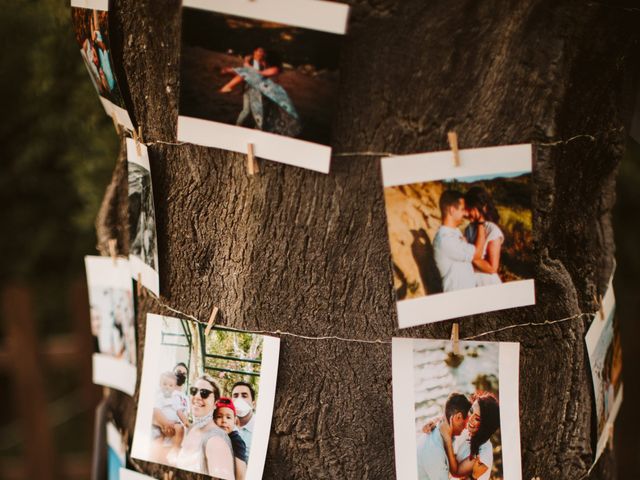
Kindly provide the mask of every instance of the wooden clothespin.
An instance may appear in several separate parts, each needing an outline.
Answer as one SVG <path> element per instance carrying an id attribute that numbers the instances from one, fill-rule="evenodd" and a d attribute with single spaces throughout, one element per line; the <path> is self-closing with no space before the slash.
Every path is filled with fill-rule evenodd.
<path id="1" fill-rule="evenodd" d="M 117 263 L 117 239 L 113 238 L 108 240 L 108 245 L 109 253 L 115 266 Z"/>
<path id="2" fill-rule="evenodd" d="M 452 346 L 452 350 L 453 354 L 457 356 L 458 355 L 460 354 L 459 345 L 459 324 L 457 323 L 453 323 L 452 326 L 451 338 Z"/>
<path id="3" fill-rule="evenodd" d="M 117 134 L 120 135 L 121 131 L 121 129 L 115 111 L 112 111 L 111 113 L 111 117 Z"/>
<path id="4" fill-rule="evenodd" d="M 614 424 L 609 422 L 608 427 L 608 445 L 611 450 L 615 449 L 614 448 Z"/>
<path id="5" fill-rule="evenodd" d="M 594 294 L 594 301 L 598 306 L 598 312 L 597 316 L 598 316 L 600 320 L 604 321 L 606 319 L 605 314 L 603 303 L 603 296 L 601 295 Z"/>
<path id="6" fill-rule="evenodd" d="M 138 297 L 140 297 L 144 295 L 144 291 L 142 285 L 142 279 L 140 271 L 137 275 L 137 293 Z"/>
<path id="7" fill-rule="evenodd" d="M 458 138 L 456 132 L 451 131 L 447 133 L 451 152 L 452 150 L 453 157 L 453 162 L 455 167 L 460 167 L 460 158 L 458 144 Z"/>
<path id="8" fill-rule="evenodd" d="M 133 129 L 132 134 L 133 139 L 135 143 L 136 148 L 136 152 L 139 158 L 141 155 L 141 149 L 140 144 L 143 143 L 141 126 L 139 126 L 138 129 Z"/>
<path id="9" fill-rule="evenodd" d="M 254 150 L 254 145 L 251 143 L 247 143 L 247 171 L 248 175 L 256 175 L 259 171 L 259 167 L 255 157 Z"/>
<path id="10" fill-rule="evenodd" d="M 206 338 L 206 336 L 208 336 L 211 330 L 214 325 L 219 309 L 217 309 L 219 308 L 214 306 L 208 322 L 204 333 Z"/>

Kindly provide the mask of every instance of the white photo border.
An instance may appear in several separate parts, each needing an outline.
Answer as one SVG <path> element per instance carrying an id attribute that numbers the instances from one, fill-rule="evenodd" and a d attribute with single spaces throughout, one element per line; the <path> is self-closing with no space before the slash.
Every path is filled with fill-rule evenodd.
<path id="1" fill-rule="evenodd" d="M 155 477 L 148 476 L 144 474 L 124 468 L 121 468 L 119 472 L 120 474 L 120 480 L 156 480 Z"/>
<path id="2" fill-rule="evenodd" d="M 616 304 L 615 296 L 613 286 L 613 278 L 610 278 L 607 289 L 602 300 L 602 307 L 604 314 L 604 319 L 600 318 L 600 313 L 596 314 L 589 328 L 585 337 L 585 341 L 591 366 L 591 357 L 608 322 L 612 322 L 615 314 Z M 623 397 L 624 384 L 622 382 L 618 393 L 615 398 L 611 412 L 606 419 L 604 428 L 597 440 L 595 456 L 594 461 L 597 461 L 605 449 L 609 439 L 610 430 L 614 428 L 614 423 L 622 403 Z M 600 386 L 596 384 L 597 379 L 592 369 L 591 373 L 594 392 Z M 596 429 L 599 421 L 596 417 Z M 612 342 L 615 341 L 615 333 Z"/>
<path id="3" fill-rule="evenodd" d="M 159 276 L 159 272 L 152 268 L 136 255 L 130 254 L 129 257 L 131 277 L 137 281 L 140 274 L 142 285 L 147 288 L 157 296 L 160 296 Z M 136 143 L 132 138 L 126 137 L 127 159 L 128 163 L 138 164 L 149 172 L 151 183 L 151 189 L 153 193 L 153 180 L 151 173 L 147 147 L 143 144 L 139 143 L 140 155 L 137 154 Z M 156 239 L 156 250 L 158 249 L 157 234 L 157 230 L 153 232 Z M 154 219 L 157 220 L 154 203 Z"/>
<path id="4" fill-rule="evenodd" d="M 249 144 L 254 145 L 254 153 L 256 157 L 274 161 L 327 174 L 329 173 L 331 160 L 331 146 L 248 128 L 178 114 L 177 139 L 180 141 L 247 154 Z M 262 0 L 254 2 L 244 0 L 231 2 L 227 0 L 183 0 L 183 7 L 205 10 L 223 14 L 270 21 L 324 32 L 344 35 L 346 33 L 350 7 L 346 4 L 319 0 Z"/>
<path id="5" fill-rule="evenodd" d="M 533 153 L 531 144 L 516 145 L 460 150 L 460 166 L 454 166 L 452 151 L 437 152 L 384 158 L 381 161 L 383 188 L 409 184 L 450 179 L 459 179 L 484 175 L 532 172 Z M 535 305 L 535 279 L 525 279 L 505 283 L 429 295 L 396 301 L 399 328 L 406 328 L 476 314 L 531 305 Z"/>
<path id="6" fill-rule="evenodd" d="M 405 480 L 418 480 L 415 423 L 414 375 L 414 342 L 431 341 L 443 343 L 443 339 L 392 338 L 392 380 L 396 477 Z M 519 402 L 519 343 L 511 342 L 502 342 L 460 341 L 461 345 L 469 344 L 473 345 L 491 343 L 499 343 L 499 373 L 500 425 L 503 451 L 502 452 L 503 472 L 505 480 L 522 480 L 520 437 Z"/>
<path id="7" fill-rule="evenodd" d="M 278 370 L 280 338 L 262 335 L 263 340 L 262 361 L 261 365 L 257 404 L 255 413 L 256 422 L 251 445 L 251 451 L 246 476 L 246 480 L 258 480 L 262 478 L 272 421 Z M 164 319 L 179 321 L 179 318 L 147 313 L 144 353 L 138 405 L 153 405 L 154 396 L 157 380 L 154 376 L 149 374 L 154 368 L 153 361 L 158 354 L 157 349 L 161 343 L 162 323 Z M 150 427 L 152 420 L 152 408 L 138 408 L 135 424 L 131 456 L 141 460 L 148 461 L 151 442 L 150 433 Z"/>
<path id="8" fill-rule="evenodd" d="M 109 11 L 109 0 L 71 0 L 71 7 L 78 8 L 97 10 L 104 11 Z"/>

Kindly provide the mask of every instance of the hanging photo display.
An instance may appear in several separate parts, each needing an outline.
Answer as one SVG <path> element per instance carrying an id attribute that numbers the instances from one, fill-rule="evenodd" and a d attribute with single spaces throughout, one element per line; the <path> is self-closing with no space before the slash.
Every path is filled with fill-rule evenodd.
<path id="1" fill-rule="evenodd" d="M 404 328 L 474 314 L 534 304 L 535 300 L 533 273 L 534 263 L 532 224 L 532 145 L 511 146 L 460 150 L 460 166 L 455 166 L 452 152 L 448 151 L 386 158 L 381 160 L 388 231 L 393 268 L 399 327 Z"/>
<path id="2" fill-rule="evenodd" d="M 599 458 L 605 448 L 616 417 L 622 403 L 623 395 L 622 370 L 622 353 L 619 323 L 615 313 L 615 297 L 611 281 L 603 299 L 602 312 L 596 315 L 586 335 L 586 341 L 593 381 L 597 426 L 597 442 L 595 460 Z"/>
<path id="3" fill-rule="evenodd" d="M 126 464 L 126 448 L 121 435 L 118 429 L 110 420 L 106 425 L 107 451 L 107 480 L 120 480 L 120 471 Z"/>
<path id="4" fill-rule="evenodd" d="M 262 478 L 274 403 L 279 351 L 279 338 L 257 335 L 214 326 L 209 334 L 205 334 L 205 325 L 188 320 L 149 314 L 147 316 L 143 366 L 139 400 L 133 440 L 132 457 L 222 479 L 245 478 L 249 480 Z"/>
<path id="5" fill-rule="evenodd" d="M 331 125 L 337 99 L 340 45 L 346 30 L 349 7 L 342 3 L 314 0 L 269 0 L 233 2 L 226 0 L 183 0 L 178 140 L 245 153 L 253 143 L 255 156 L 325 173 L 329 171 L 331 152 Z"/>
<path id="6" fill-rule="evenodd" d="M 128 166 L 128 197 L 130 248 L 129 258 L 131 267 L 131 275 L 136 281 L 140 279 L 143 285 L 155 294 L 159 295 L 158 251 L 156 231 L 156 222 L 150 166 L 147 148 L 141 144 L 137 144 L 132 138 L 126 138 Z"/>
<path id="7" fill-rule="evenodd" d="M 406 480 L 446 480 L 460 478 L 472 478 L 480 480 L 522 480 L 521 465 L 519 414 L 519 343 L 460 341 L 457 354 L 451 341 L 441 340 L 394 338 L 392 342 L 392 366 L 395 452 L 397 477 Z"/>
<path id="8" fill-rule="evenodd" d="M 126 259 L 95 256 L 85 256 L 85 263 L 89 297 L 91 329 L 94 344 L 93 365 L 93 379 L 94 383 L 118 389 L 130 395 L 134 394 L 136 383 L 136 348 L 132 283 L 129 270 L 129 263 Z"/>
<path id="9" fill-rule="evenodd" d="M 109 35 L 109 0 L 71 0 L 72 17 L 76 40 L 80 48 L 81 55 L 95 89 L 107 114 L 115 117 L 118 123 L 128 129 L 133 131 L 133 125 L 126 108 L 122 92 L 116 78 Z"/>

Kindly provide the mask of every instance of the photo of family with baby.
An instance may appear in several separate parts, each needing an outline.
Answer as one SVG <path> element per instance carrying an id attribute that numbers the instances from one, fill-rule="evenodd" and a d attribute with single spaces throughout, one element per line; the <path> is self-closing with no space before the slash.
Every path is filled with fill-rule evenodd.
<path id="1" fill-rule="evenodd" d="M 75 32 L 76 40 L 81 50 L 81 54 L 93 84 L 100 96 L 125 109 L 124 102 L 116 80 L 115 73 L 113 69 L 108 31 L 108 11 L 99 11 L 94 9 L 72 8 L 72 15 Z"/>
<path id="2" fill-rule="evenodd" d="M 499 284 L 533 277 L 533 248 L 530 171 L 496 175 L 487 175 L 386 187 L 385 192 L 389 236 L 393 262 L 394 282 L 398 300 L 421 297 L 428 295 Z"/>
<path id="3" fill-rule="evenodd" d="M 139 410 L 134 437 L 133 455 L 145 460 L 228 480 L 245 480 L 253 443 L 253 435 L 256 424 L 263 344 L 261 336 L 215 328 L 206 337 L 200 324 L 168 317 L 157 317 L 163 320 L 156 321 L 150 330 L 145 350 Z"/>

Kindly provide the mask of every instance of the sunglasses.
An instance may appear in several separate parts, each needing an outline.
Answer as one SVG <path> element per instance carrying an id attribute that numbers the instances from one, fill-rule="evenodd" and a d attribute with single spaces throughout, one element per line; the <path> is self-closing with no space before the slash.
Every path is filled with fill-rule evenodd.
<path id="1" fill-rule="evenodd" d="M 201 398 L 203 399 L 207 399 L 213 392 L 214 394 L 213 390 L 205 389 L 201 388 L 199 389 L 195 387 L 190 387 L 189 391 L 190 391 L 191 396 L 195 396 L 199 393 Z"/>

